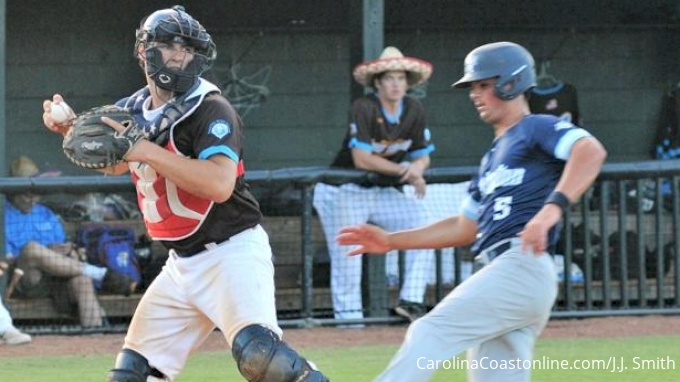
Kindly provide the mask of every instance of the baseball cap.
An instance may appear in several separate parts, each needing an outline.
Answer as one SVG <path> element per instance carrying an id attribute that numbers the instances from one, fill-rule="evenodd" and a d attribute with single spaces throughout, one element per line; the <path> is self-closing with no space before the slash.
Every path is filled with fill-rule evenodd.
<path id="1" fill-rule="evenodd" d="M 41 172 L 35 162 L 27 156 L 21 155 L 11 163 L 10 168 L 10 177 L 49 177 L 58 176 L 62 173 L 59 171 L 53 171 Z"/>

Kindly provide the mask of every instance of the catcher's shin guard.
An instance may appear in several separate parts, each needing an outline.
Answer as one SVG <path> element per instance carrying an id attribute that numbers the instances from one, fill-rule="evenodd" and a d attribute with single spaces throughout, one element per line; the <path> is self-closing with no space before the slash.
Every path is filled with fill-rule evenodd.
<path id="1" fill-rule="evenodd" d="M 130 349 L 123 349 L 117 356 L 114 367 L 108 374 L 108 382 L 146 382 L 148 377 L 152 376 L 165 381 L 165 376 L 158 370 L 150 366 L 146 358 L 140 354 Z"/>
<path id="2" fill-rule="evenodd" d="M 238 366 L 240 373 L 250 382 L 328 382 L 329 380 L 308 361 L 299 355 L 284 342 L 280 340 L 274 332 L 260 325 L 251 325 L 244 328 L 235 336 L 232 346 L 232 354 Z"/>

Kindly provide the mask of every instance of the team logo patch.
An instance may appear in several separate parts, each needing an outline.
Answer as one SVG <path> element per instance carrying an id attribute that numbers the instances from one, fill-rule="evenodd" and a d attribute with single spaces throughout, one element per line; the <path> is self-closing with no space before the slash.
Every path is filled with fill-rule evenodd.
<path id="1" fill-rule="evenodd" d="M 165 74 L 162 74 L 158 76 L 159 81 L 164 84 L 167 84 L 171 82 L 171 77 Z"/>
<path id="2" fill-rule="evenodd" d="M 221 139 L 230 134 L 231 132 L 231 126 L 226 120 L 220 119 L 215 121 L 210 124 L 209 129 L 209 133 Z"/>

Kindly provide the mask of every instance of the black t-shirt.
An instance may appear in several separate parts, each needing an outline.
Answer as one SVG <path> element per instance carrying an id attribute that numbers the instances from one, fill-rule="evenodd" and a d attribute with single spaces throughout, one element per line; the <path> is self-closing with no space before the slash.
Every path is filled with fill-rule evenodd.
<path id="1" fill-rule="evenodd" d="M 343 168 L 355 168 L 351 152 L 353 148 L 365 150 L 396 163 L 412 159 L 428 154 L 435 149 L 430 142 L 430 133 L 427 127 L 424 109 L 420 102 L 410 97 L 404 97 L 401 107 L 401 113 L 395 118 L 386 116 L 378 98 L 373 94 L 355 100 L 351 108 L 348 130 L 340 149 L 330 167 Z M 376 185 L 396 184 L 398 177 L 379 174 L 374 179 Z"/>

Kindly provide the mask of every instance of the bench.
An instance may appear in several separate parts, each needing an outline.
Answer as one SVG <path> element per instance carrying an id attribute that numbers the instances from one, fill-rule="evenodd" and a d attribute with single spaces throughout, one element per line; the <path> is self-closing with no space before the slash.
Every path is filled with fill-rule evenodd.
<path id="1" fill-rule="evenodd" d="M 619 280 L 610 280 L 607 288 L 603 281 L 591 281 L 590 296 L 586 295 L 585 282 L 571 283 L 571 303 L 578 305 L 584 305 L 590 301 L 594 305 L 602 305 L 606 299 L 615 304 L 622 304 L 624 297 L 624 292 L 628 302 L 635 301 L 644 296 L 647 303 L 654 302 L 655 306 L 660 298 L 664 300 L 675 298 L 675 280 L 672 275 L 668 275 L 662 281 L 660 289 L 656 278 L 646 279 L 641 286 L 638 279 L 626 280 L 625 289 Z M 561 282 L 558 292 L 557 302 L 558 306 L 563 306 L 566 304 L 565 285 Z"/>
<path id="2" fill-rule="evenodd" d="M 297 217 L 265 217 L 262 224 L 269 235 L 274 257 L 276 294 L 276 308 L 282 317 L 300 314 L 303 308 L 304 298 L 302 287 L 302 233 L 301 219 Z M 313 272 L 314 281 L 313 288 L 312 305 L 316 311 L 332 312 L 332 301 L 330 289 L 330 266 L 324 233 L 318 218 L 313 217 L 311 231 L 315 262 Z M 55 310 L 49 298 L 24 300 L 20 299 L 10 299 L 7 304 L 16 320 L 25 320 L 74 319 Z M 137 293 L 127 297 L 115 295 L 99 295 L 100 302 L 109 317 L 131 317 L 142 295 Z M 132 221 L 106 221 L 110 224 L 122 224 L 132 226 L 138 235 L 145 234 L 145 228 L 142 220 Z M 387 288 L 386 311 L 398 302 L 398 288 Z M 155 242 L 152 246 L 152 256 L 164 257 L 168 254 L 163 246 Z M 429 287 L 426 299 L 427 305 L 434 305 L 437 300 L 436 288 Z M 68 237 L 74 237 L 80 224 L 67 222 L 65 228 Z M 451 287 L 442 289 L 443 293 L 450 291 Z"/>
<path id="3" fill-rule="evenodd" d="M 50 298 L 22 299 L 13 298 L 6 301 L 7 307 L 11 311 L 13 320 L 27 320 L 72 321 L 77 324 L 77 317 L 57 311 Z M 134 294 L 127 297 L 116 295 L 98 295 L 99 301 L 109 318 L 130 318 L 134 312 L 143 294 Z M 276 308 L 284 316 L 293 312 L 298 313 L 302 308 L 302 292 L 298 289 L 290 288 L 276 290 Z M 330 288 L 315 289 L 313 303 L 315 307 L 324 307 L 331 310 Z"/>
<path id="4" fill-rule="evenodd" d="M 302 247 L 301 222 L 299 217 L 266 217 L 261 224 L 269 234 L 274 255 L 276 295 L 277 310 L 284 312 L 299 312 L 303 307 L 302 282 Z M 312 233 L 315 244 L 315 285 L 322 289 L 315 288 L 314 306 L 318 308 L 331 309 L 330 291 L 328 289 L 328 277 L 330 270 L 323 232 L 316 217 L 313 222 Z M 10 298 L 6 303 L 15 320 L 76 320 L 71 316 L 57 311 L 49 298 L 27 299 Z M 109 317 L 131 317 L 142 295 L 140 292 L 130 296 L 110 295 L 98 295 L 100 302 Z M 142 220 L 115 220 L 104 222 L 113 225 L 124 225 L 132 227 L 138 236 L 145 234 L 146 230 Z M 167 250 L 159 243 L 153 242 L 151 248 L 151 257 L 161 259 L 167 257 Z M 80 225 L 85 223 L 64 222 L 64 227 L 67 237 L 74 238 Z"/>
<path id="5" fill-rule="evenodd" d="M 302 230 L 300 216 L 284 217 L 266 217 L 262 224 L 269 235 L 274 256 L 276 295 L 276 307 L 281 317 L 299 316 L 304 304 L 304 298 L 302 284 Z M 311 303 L 316 312 L 332 312 L 332 302 L 329 284 L 330 266 L 324 234 L 318 219 L 314 216 L 311 231 L 314 257 L 313 274 L 314 278 Z M 556 309 L 564 309 L 568 301 L 572 307 L 584 306 L 589 300 L 596 306 L 607 298 L 614 304 L 620 304 L 623 297 L 620 282 L 612 280 L 606 292 L 602 281 L 593 281 L 589 297 L 586 293 L 584 283 L 572 283 L 571 298 L 567 300 L 562 283 L 558 295 Z M 26 320 L 75 319 L 57 312 L 49 299 L 11 299 L 6 302 L 16 320 Z M 139 292 L 128 297 L 113 295 L 99 295 L 100 302 L 110 317 L 130 318 L 141 297 Z M 398 300 L 398 288 L 391 287 L 383 289 L 378 288 L 378 293 L 382 293 L 376 301 L 378 315 L 388 311 Z M 428 288 L 425 301 L 427 305 L 432 306 L 441 298 L 452 290 L 452 285 L 444 285 L 439 291 L 434 285 Z M 646 300 L 653 303 L 658 297 L 658 285 L 655 279 L 648 279 L 644 288 Z M 662 295 L 666 299 L 676 296 L 673 278 L 668 276 L 663 283 Z M 637 300 L 639 293 L 638 282 L 630 279 L 625 288 L 628 300 Z M 142 220 L 133 221 L 106 221 L 112 224 L 124 224 L 132 226 L 138 235 L 146 233 Z M 152 243 L 152 256 L 163 258 L 168 255 L 166 249 L 158 243 Z M 78 224 L 67 222 L 65 228 L 69 237 L 73 237 L 78 228 Z M 370 306 L 372 300 L 365 298 L 369 316 L 374 312 Z M 464 250 L 460 256 L 465 257 Z"/>

